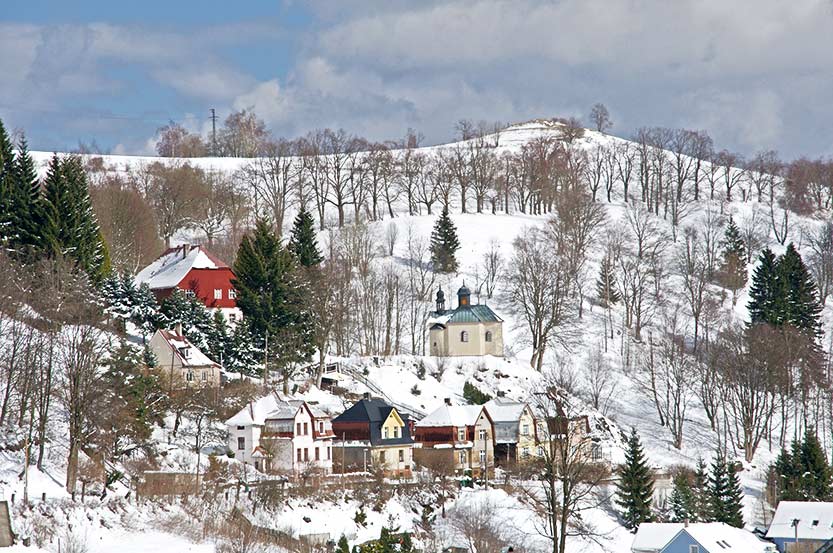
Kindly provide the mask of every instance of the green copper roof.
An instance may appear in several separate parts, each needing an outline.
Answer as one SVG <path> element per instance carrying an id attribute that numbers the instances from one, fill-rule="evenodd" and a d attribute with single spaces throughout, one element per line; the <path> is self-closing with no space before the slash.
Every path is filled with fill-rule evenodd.
<path id="1" fill-rule="evenodd" d="M 502 319 L 495 314 L 490 307 L 484 304 L 476 304 L 478 305 L 461 306 L 452 311 L 447 311 L 443 314 L 447 317 L 446 323 L 467 323 L 490 322 L 502 322 Z M 433 315 L 439 318 L 435 312 Z"/>

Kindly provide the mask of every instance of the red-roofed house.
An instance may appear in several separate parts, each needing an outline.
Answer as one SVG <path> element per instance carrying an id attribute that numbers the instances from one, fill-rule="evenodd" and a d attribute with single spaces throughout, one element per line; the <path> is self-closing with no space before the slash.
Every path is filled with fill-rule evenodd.
<path id="1" fill-rule="evenodd" d="M 208 309 L 221 311 L 229 322 L 233 324 L 242 318 L 242 313 L 237 306 L 235 291 L 231 283 L 234 278 L 234 274 L 229 266 L 207 251 L 203 246 L 184 244 L 167 250 L 156 260 L 137 274 L 135 280 L 137 285 L 147 284 L 160 302 L 172 294 L 173 290 L 178 288 L 199 299 Z"/>

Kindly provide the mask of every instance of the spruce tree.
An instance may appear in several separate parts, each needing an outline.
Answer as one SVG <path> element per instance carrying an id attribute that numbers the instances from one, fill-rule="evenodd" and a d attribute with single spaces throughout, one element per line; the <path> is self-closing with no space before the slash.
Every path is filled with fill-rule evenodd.
<path id="1" fill-rule="evenodd" d="M 279 369 L 284 378 L 284 391 L 288 393 L 288 382 L 291 371 L 301 363 L 308 361 L 314 351 L 312 318 L 305 302 L 309 290 L 303 280 L 297 276 L 294 256 L 288 249 L 282 246 L 279 239 L 265 220 L 258 220 L 254 230 L 243 238 L 234 264 L 235 279 L 233 284 L 237 292 L 237 302 L 249 324 L 257 345 L 262 351 L 268 341 L 267 355 L 270 367 Z"/>
<path id="2" fill-rule="evenodd" d="M 617 304 L 621 298 L 617 289 L 615 276 L 610 258 L 607 254 L 603 258 L 600 265 L 599 276 L 596 282 L 596 288 L 598 297 L 601 305 L 607 307 Z"/>
<path id="3" fill-rule="evenodd" d="M 708 490 L 708 467 L 702 457 L 698 459 L 691 486 L 694 497 L 694 515 L 691 520 L 697 522 L 706 522 L 711 520 L 710 515 L 710 504 Z"/>
<path id="4" fill-rule="evenodd" d="M 765 248 L 759 256 L 757 265 L 752 276 L 752 283 L 749 290 L 750 300 L 747 306 L 751 324 L 765 323 L 776 324 L 778 320 L 777 309 L 779 287 L 776 258 L 774 254 L 769 248 Z"/>
<path id="5" fill-rule="evenodd" d="M 234 328 L 231 335 L 231 344 L 229 351 L 228 358 L 224 359 L 224 366 L 227 370 L 253 376 L 262 376 L 259 368 L 262 364 L 263 358 L 263 350 L 255 346 L 255 340 L 251 332 L 248 320 L 244 318 L 243 320 L 238 322 Z"/>
<path id="6" fill-rule="evenodd" d="M 193 297 L 188 297 L 181 289 L 175 289 L 171 295 L 163 301 L 160 307 L 160 312 L 164 315 L 166 324 L 171 328 L 181 323 L 183 335 L 196 347 L 205 354 L 209 356 L 209 338 L 214 331 L 214 322 L 212 316 L 202 302 Z"/>
<path id="7" fill-rule="evenodd" d="M 634 427 L 628 439 L 624 464 L 619 473 L 620 479 L 617 484 L 616 503 L 623 509 L 622 516 L 626 528 L 633 530 L 637 529 L 642 522 L 650 522 L 652 518 L 653 478 L 638 435 Z"/>
<path id="8" fill-rule="evenodd" d="M 790 242 L 785 252 L 777 261 L 778 294 L 777 298 L 778 324 L 789 324 L 800 330 L 819 335 L 821 331 L 821 315 L 822 307 L 815 281 L 794 245 Z"/>
<path id="9" fill-rule="evenodd" d="M 771 469 L 774 474 L 779 501 L 790 500 L 797 500 L 801 499 L 801 495 L 798 489 L 798 481 L 800 477 L 800 472 L 788 448 L 784 447 L 779 454 L 774 464 Z M 796 441 L 792 441 L 792 449 L 799 453 L 800 446 Z"/>
<path id="10" fill-rule="evenodd" d="M 736 302 L 737 292 L 745 286 L 747 279 L 747 271 L 748 255 L 740 231 L 731 216 L 722 240 L 722 261 L 718 273 L 718 279 L 721 285 L 731 290 L 733 306 Z"/>
<path id="11" fill-rule="evenodd" d="M 742 492 L 734 466 L 730 466 L 722 456 L 716 456 L 712 464 L 709 480 L 710 517 L 713 522 L 721 522 L 738 527 L 743 527 L 742 508 Z"/>
<path id="12" fill-rule="evenodd" d="M 43 203 L 40 184 L 34 162 L 29 152 L 27 141 L 23 137 L 18 144 L 18 152 L 12 169 L 11 192 L 8 197 L 10 222 L 9 235 L 9 245 L 19 259 L 28 262 L 35 261 L 42 252 L 44 244 L 42 239 L 46 225 L 46 215 Z"/>
<path id="13" fill-rule="evenodd" d="M 1 119 L 0 119 L 0 248 L 4 245 L 10 236 L 13 221 L 12 216 L 12 195 L 14 188 L 14 181 L 13 183 L 15 161 L 13 145 Z"/>
<path id="14" fill-rule="evenodd" d="M 314 221 L 312 215 L 302 206 L 294 221 L 288 245 L 289 250 L 294 254 L 299 265 L 305 267 L 311 267 L 320 264 L 323 259 L 322 255 L 318 247 L 314 225 Z"/>
<path id="15" fill-rule="evenodd" d="M 828 501 L 831 497 L 831 470 L 824 452 L 814 429 L 808 427 L 805 431 L 804 438 L 799 448 L 797 457 L 795 461 L 799 468 L 797 472 L 799 489 L 801 497 L 796 499 L 807 501 Z"/>
<path id="16" fill-rule="evenodd" d="M 456 253 L 460 247 L 457 230 L 449 214 L 447 205 L 445 206 L 432 231 L 430 247 L 431 253 L 431 258 L 435 271 L 445 273 L 457 272 L 458 264 L 456 257 Z"/>
<path id="17" fill-rule="evenodd" d="M 670 505 L 672 522 L 681 522 L 688 521 L 693 522 L 698 520 L 696 501 L 691 485 L 689 474 L 684 471 L 680 471 L 673 479 L 673 488 L 670 500 Z"/>

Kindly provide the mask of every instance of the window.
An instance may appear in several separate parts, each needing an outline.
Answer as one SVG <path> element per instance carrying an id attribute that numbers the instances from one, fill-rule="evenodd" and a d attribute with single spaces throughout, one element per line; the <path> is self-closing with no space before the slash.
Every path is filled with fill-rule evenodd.
<path id="1" fill-rule="evenodd" d="M 492 342 L 492 332 L 490 331 L 486 331 L 485 336 L 485 342 Z"/>
<path id="2" fill-rule="evenodd" d="M 331 460 L 331 447 L 328 447 L 327 450 L 327 460 Z"/>
<path id="3" fill-rule="evenodd" d="M 238 424 L 237 429 L 238 430 L 244 430 L 245 428 L 245 426 L 239 426 Z"/>
<path id="4" fill-rule="evenodd" d="M 484 451 L 480 451 L 479 454 L 479 459 L 481 467 L 486 465 L 486 452 Z"/>
<path id="5" fill-rule="evenodd" d="M 309 450 L 308 448 L 304 448 L 304 461 L 309 461 Z"/>
<path id="6" fill-rule="evenodd" d="M 597 461 L 601 460 L 603 456 L 602 451 L 601 445 L 594 443 L 591 449 L 591 456 L 592 460 Z"/>
<path id="7" fill-rule="evenodd" d="M 388 439 L 389 437 L 389 431 L 388 427 L 384 427 L 384 431 L 383 429 L 384 435 L 384 439 Z"/>
<path id="8" fill-rule="evenodd" d="M 245 437 L 238 437 L 237 440 L 237 449 L 243 451 L 241 450 L 245 450 Z"/>
<path id="9" fill-rule="evenodd" d="M 223 298 L 222 289 L 214 289 L 214 299 L 216 300 L 220 300 Z"/>
<path id="10" fill-rule="evenodd" d="M 386 457 L 385 453 L 386 453 L 385 451 L 381 451 L 379 454 L 379 460 L 381 464 L 384 464 L 386 459 L 384 458 Z"/>
<path id="11" fill-rule="evenodd" d="M 397 427 L 394 427 L 394 438 L 399 438 L 400 436 L 400 429 L 397 425 Z"/>
<path id="12" fill-rule="evenodd" d="M 319 433 L 323 434 L 324 432 L 324 423 L 321 421 L 319 421 Z"/>
<path id="13" fill-rule="evenodd" d="M 461 429 L 458 429 L 458 441 L 465 441 L 466 439 L 466 433 L 465 429 Z"/>
<path id="14" fill-rule="evenodd" d="M 189 382 L 193 381 L 193 373 L 189 371 L 189 372 L 186 373 L 186 380 Z"/>
<path id="15" fill-rule="evenodd" d="M 183 358 L 188 359 L 191 357 L 191 348 L 187 347 L 180 347 L 178 351 L 182 356 Z"/>
<path id="16" fill-rule="evenodd" d="M 237 317 L 235 313 L 230 313 L 229 316 L 229 321 L 233 323 L 236 322 Z"/>
<path id="17" fill-rule="evenodd" d="M 522 435 L 525 436 L 529 436 L 529 434 L 530 428 L 528 424 L 524 424 L 522 428 Z"/>
<path id="18" fill-rule="evenodd" d="M 190 299 L 192 299 L 196 297 L 196 292 L 193 290 L 190 289 L 185 291 L 185 296 Z"/>
<path id="19" fill-rule="evenodd" d="M 459 454 L 459 463 L 465 465 L 466 463 L 466 452 L 464 451 L 460 451 Z"/>
<path id="20" fill-rule="evenodd" d="M 297 461 L 300 462 L 302 461 L 302 450 L 299 448 L 297 451 Z"/>
<path id="21" fill-rule="evenodd" d="M 697 545 L 690 545 L 689 548 L 689 553 L 699 553 L 699 546 Z"/>
<path id="22" fill-rule="evenodd" d="M 811 526 L 813 527 L 817 527 L 819 524 L 819 520 L 813 520 Z"/>
<path id="23" fill-rule="evenodd" d="M 206 381 L 206 372 L 204 371 L 202 371 L 201 376 L 202 381 Z"/>
<path id="24" fill-rule="evenodd" d="M 236 299 L 236 291 L 233 289 L 229 289 L 228 292 L 228 299 Z"/>
<path id="25" fill-rule="evenodd" d="M 464 343 L 470 342 L 469 341 L 469 333 L 466 331 L 462 331 L 460 335 L 460 341 Z"/>
<path id="26" fill-rule="evenodd" d="M 487 433 L 485 429 L 480 429 L 478 433 L 478 439 L 482 441 L 485 441 L 487 437 Z"/>
<path id="27" fill-rule="evenodd" d="M 404 457 L 404 451 L 403 449 L 399 449 L 398 452 L 399 462 L 404 462 L 405 458 Z"/>
<path id="28" fill-rule="evenodd" d="M 543 457 L 545 453 L 544 447 L 542 446 L 538 446 L 537 449 L 537 453 L 539 457 Z"/>
<path id="29" fill-rule="evenodd" d="M 301 423 L 296 423 L 296 435 L 301 435 Z"/>
<path id="30" fill-rule="evenodd" d="M 308 435 L 309 431 L 308 433 L 309 428 L 308 427 L 308 423 L 304 422 L 303 425 L 303 433 L 304 435 Z"/>
<path id="31" fill-rule="evenodd" d="M 527 447 L 523 447 L 522 450 L 522 458 L 528 458 L 529 456 L 529 448 Z"/>
<path id="32" fill-rule="evenodd" d="M 319 447 L 315 447 L 315 460 L 318 461 L 320 460 L 320 456 Z"/>

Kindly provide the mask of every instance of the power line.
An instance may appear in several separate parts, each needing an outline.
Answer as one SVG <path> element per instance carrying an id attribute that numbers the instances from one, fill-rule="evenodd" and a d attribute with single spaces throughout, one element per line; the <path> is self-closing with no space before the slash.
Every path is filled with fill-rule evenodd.
<path id="1" fill-rule="evenodd" d="M 210 108 L 211 115 L 210 118 L 212 122 L 212 155 L 217 156 L 216 130 L 216 126 L 217 116 L 214 108 Z"/>

